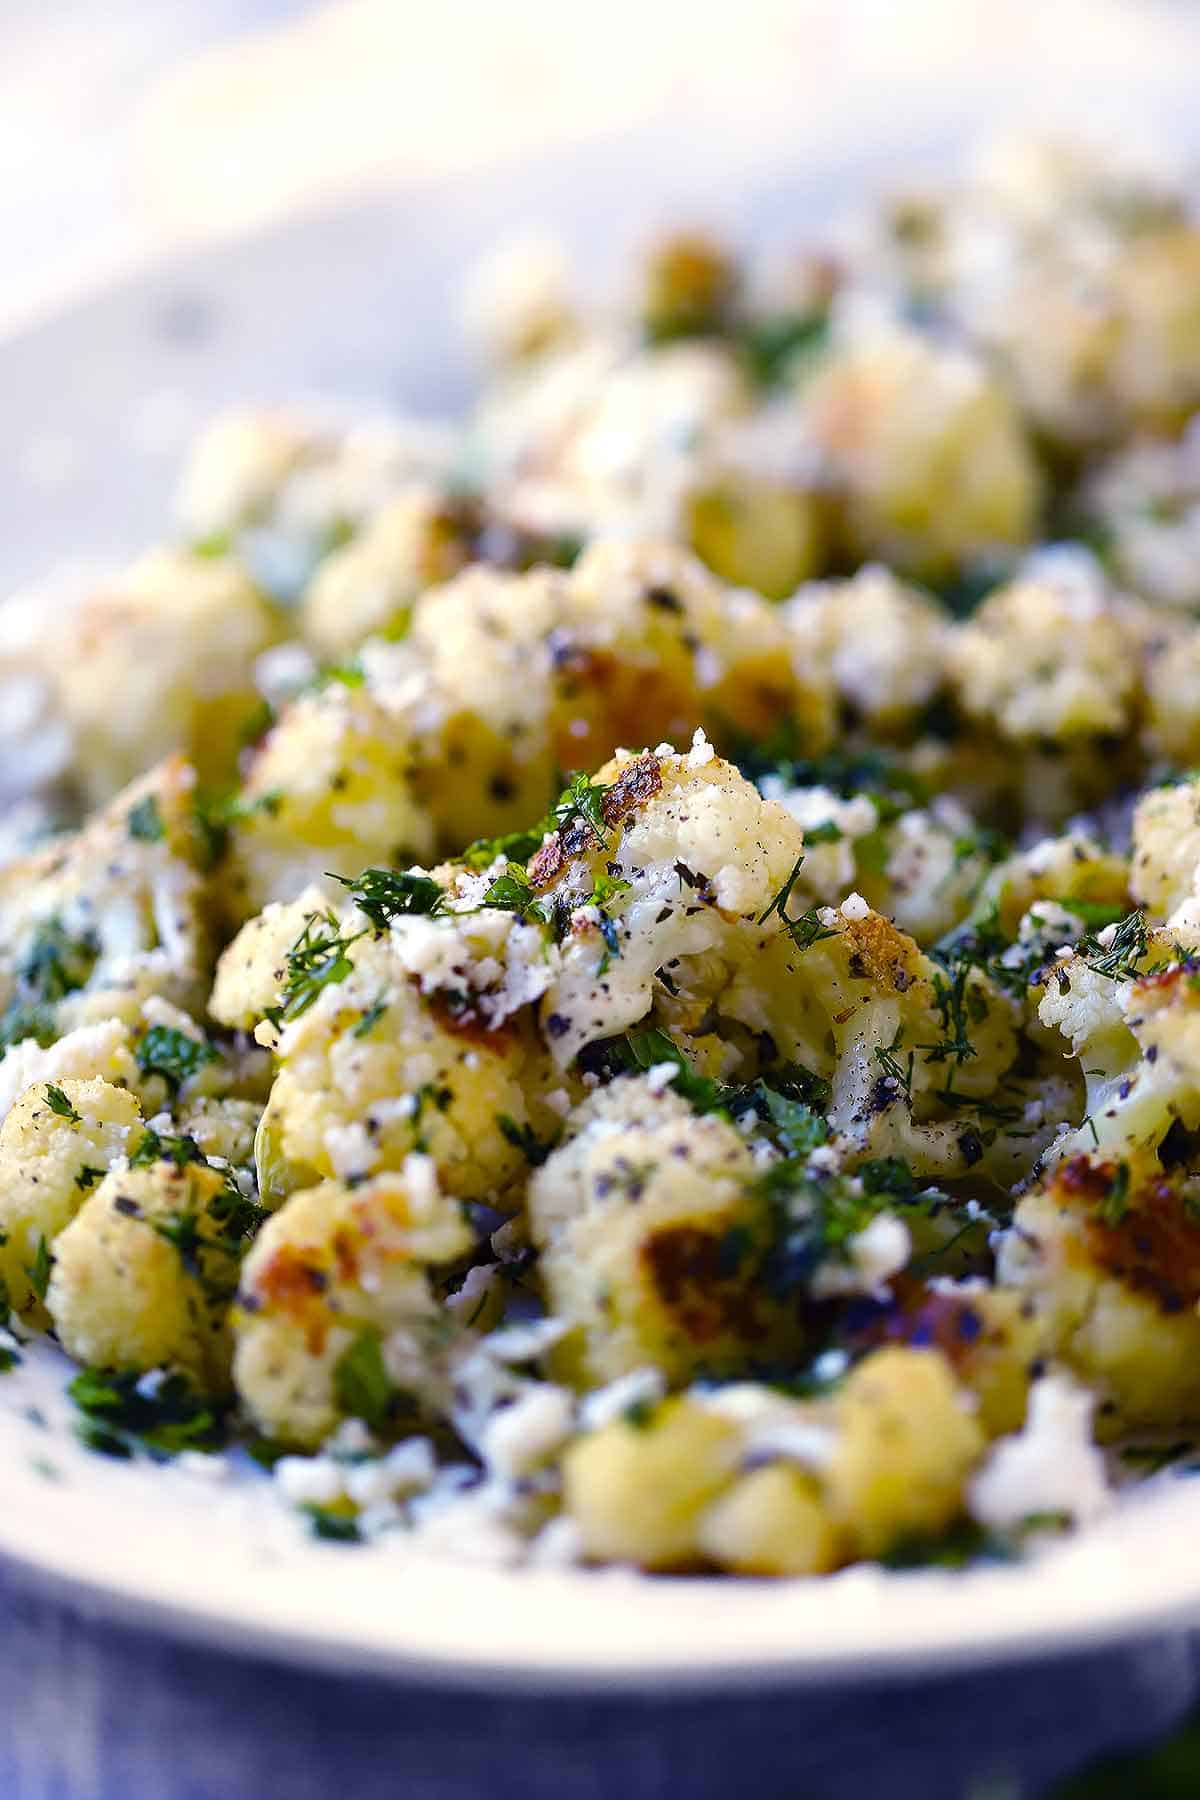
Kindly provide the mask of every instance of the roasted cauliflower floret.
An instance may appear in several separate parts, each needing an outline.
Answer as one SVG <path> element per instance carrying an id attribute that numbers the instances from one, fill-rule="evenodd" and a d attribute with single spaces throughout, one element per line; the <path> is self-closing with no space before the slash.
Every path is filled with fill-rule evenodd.
<path id="1" fill-rule="evenodd" d="M 1055 1168 L 1042 1186 L 1022 1199 L 998 1255 L 998 1277 L 1033 1303 L 1048 1349 L 1103 1395 L 1097 1428 L 1108 1437 L 1130 1428 L 1191 1424 L 1200 1419 L 1200 1228 L 1188 1190 L 1178 1175 L 1144 1174 L 1126 1160 L 1079 1154 Z"/>
<path id="2" fill-rule="evenodd" d="M 673 983 L 695 964 L 704 980 L 721 984 L 728 974 L 714 954 L 754 954 L 758 922 L 789 879 L 801 853 L 801 832 L 782 808 L 764 798 L 700 738 L 689 755 L 648 753 L 616 759 L 583 794 L 587 806 L 546 841 L 527 866 L 537 894 L 569 911 L 573 927 L 562 948 L 559 968 L 542 1004 L 542 1019 L 555 1059 L 565 1068 L 590 1041 L 618 1032 L 646 1015 L 653 1001 L 657 971 L 666 967 Z M 590 902 L 599 881 L 601 893 L 616 887 L 601 909 Z"/>
<path id="3" fill-rule="evenodd" d="M 46 1043 L 77 1026 L 118 1018 L 131 1024 L 139 1020 L 144 1001 L 152 994 L 198 1012 L 206 992 L 209 966 L 208 895 L 192 813 L 193 774 L 189 766 L 173 758 L 117 797 L 78 832 L 0 870 L 0 995 L 5 1009 L 0 1035 L 6 1045 L 30 1038 Z"/>
<path id="4" fill-rule="evenodd" d="M 697 1541 L 701 1553 L 720 1568 L 751 1576 L 797 1576 L 822 1574 L 837 1566 L 841 1548 L 839 1530 L 822 1498 L 819 1482 L 812 1474 L 780 1460 L 746 1472 L 704 1512 L 698 1524 Z"/>
<path id="5" fill-rule="evenodd" d="M 706 1510 L 733 1482 L 741 1444 L 735 1423 L 685 1397 L 665 1401 L 645 1424 L 619 1420 L 576 1441 L 563 1458 L 564 1507 L 579 1531 L 583 1554 L 594 1560 L 634 1563 L 650 1569 L 688 1567 L 700 1559 L 701 1520 Z"/>
<path id="6" fill-rule="evenodd" d="M 1174 784 L 1151 788 L 1140 796 L 1133 815 L 1130 887 L 1135 900 L 1147 910 L 1148 917 L 1162 923 L 1185 907 L 1189 919 L 1196 910 L 1200 892 L 1200 777 L 1191 777 Z"/>
<path id="7" fill-rule="evenodd" d="M 463 916 L 400 916 L 389 930 L 374 931 L 366 917 L 351 907 L 342 915 L 312 913 L 279 970 L 278 1004 L 258 1032 L 276 1051 L 278 1072 L 268 1105 L 274 1156 L 320 1175 L 355 1181 L 400 1164 L 412 1150 L 428 1150 L 443 1180 L 464 1198 L 502 1196 L 526 1166 L 520 1132 L 553 1123 L 538 1099 L 551 1084 L 527 1004 L 543 986 L 544 933 L 503 911 L 487 910 Z M 240 935 L 225 953 L 221 968 L 235 970 L 245 955 Z M 257 926 L 250 923 L 251 953 L 256 954 Z"/>
<path id="8" fill-rule="evenodd" d="M 1100 934 L 1095 949 L 1060 956 L 1046 975 L 1038 1014 L 1044 1026 L 1058 1029 L 1067 1039 L 1085 1074 L 1087 1114 L 1079 1128 L 1055 1141 L 1050 1154 L 1059 1157 L 1090 1151 L 1129 1160 L 1139 1173 L 1157 1171 L 1165 1142 L 1174 1128 L 1186 1134 L 1200 1125 L 1200 1009 L 1192 960 L 1167 933 L 1148 933 L 1139 913 Z"/>
<path id="9" fill-rule="evenodd" d="M 450 579 L 466 562 L 470 548 L 467 513 L 432 487 L 418 485 L 399 494 L 368 521 L 361 532 L 323 561 L 305 592 L 300 619 L 304 635 L 323 658 L 344 657 L 372 634 L 402 631 L 413 603 L 421 590 Z"/>
<path id="10" fill-rule="evenodd" d="M 409 639 L 390 653 L 367 655 L 368 674 L 380 693 L 411 709 L 424 751 L 421 791 L 437 821 L 440 840 L 458 849 L 470 838 L 525 826 L 542 811 L 554 788 L 557 770 L 594 767 L 621 745 L 690 737 L 697 722 L 725 737 L 762 735 L 786 718 L 799 739 L 820 746 L 830 733 L 830 708 L 822 684 L 803 667 L 774 611 L 753 593 L 726 588 L 689 555 L 669 545 L 611 543 L 588 550 L 570 574 L 540 568 L 521 577 L 476 567 L 416 602 Z"/>
<path id="11" fill-rule="evenodd" d="M 301 887 L 331 871 L 353 875 L 371 863 L 401 863 L 431 850 L 432 825 L 414 790 L 415 748 L 405 721 L 381 706 L 364 687 L 333 678 L 317 693 L 301 697 L 289 706 L 254 754 L 236 807 L 230 877 L 239 917 L 275 901 L 290 901 Z"/>
<path id="12" fill-rule="evenodd" d="M 1125 733 L 1135 717 L 1140 681 L 1140 641 L 1130 613 L 1082 583 L 1033 578 L 1019 580 L 992 594 L 952 641 L 951 666 L 958 699 L 966 714 L 1019 744 L 1044 739 L 1060 742 Z"/>
<path id="13" fill-rule="evenodd" d="M 911 728 L 920 714 L 945 688 L 952 633 L 944 614 L 932 601 L 881 567 L 872 565 L 847 580 L 813 583 L 801 588 L 784 609 L 784 619 L 803 666 L 821 668 L 835 690 L 846 716 L 884 737 Z"/>
<path id="14" fill-rule="evenodd" d="M 523 365 L 493 389 L 476 416 L 471 442 L 475 460 L 497 497 L 500 511 L 520 523 L 588 537 L 608 533 L 678 537 L 685 493 L 698 462 L 726 423 L 749 412 L 754 394 L 733 347 L 714 340 L 683 340 L 633 349 L 617 338 L 596 337 Z"/>
<path id="15" fill-rule="evenodd" d="M 61 1084 L 40 1083 L 26 1090 L 0 1123 L 0 1273 L 8 1303 L 19 1313 L 45 1317 L 33 1276 L 38 1264 L 118 1157 L 125 1156 L 141 1122 L 141 1110 L 132 1094 L 99 1078 L 83 1080 L 65 1078 Z"/>
<path id="16" fill-rule="evenodd" d="M 1200 762 L 1200 723 L 1197 716 L 1196 697 L 1200 676 L 1200 632 L 1193 627 L 1178 628 L 1169 623 L 1161 632 L 1158 641 L 1150 646 L 1145 672 L 1146 704 L 1145 736 L 1150 749 L 1187 769 Z"/>
<path id="17" fill-rule="evenodd" d="M 170 1366 L 187 1374 L 202 1391 L 220 1393 L 228 1389 L 230 1348 L 226 1317 L 236 1286 L 243 1241 L 230 1231 L 231 1196 L 222 1174 L 200 1162 L 159 1160 L 146 1166 L 115 1168 L 88 1194 L 76 1215 L 55 1240 L 45 1306 L 66 1352 L 85 1365 L 128 1371 Z"/>
<path id="18" fill-rule="evenodd" d="M 836 348 L 802 393 L 801 402 L 842 497 L 845 533 L 857 560 L 880 557 L 909 572 L 936 577 L 1004 548 L 1029 542 L 1040 506 L 1037 468 L 1009 396 L 981 362 L 959 348 L 943 348 L 917 332 L 897 329 Z"/>
<path id="19" fill-rule="evenodd" d="M 1087 484 L 1082 497 L 1089 524 L 1106 542 L 1108 559 L 1118 578 L 1140 597 L 1157 606 L 1193 613 L 1200 608 L 1200 429 L 1193 420 L 1180 442 L 1139 439 L 1117 453 Z"/>
<path id="20" fill-rule="evenodd" d="M 824 563 L 829 527 L 829 499 L 820 491 L 814 472 L 797 456 L 798 467 L 778 466 L 755 422 L 724 433 L 698 472 L 687 494 L 685 534 L 690 545 L 716 575 L 777 601 L 785 598 L 802 582 L 817 574 Z"/>
<path id="21" fill-rule="evenodd" d="M 945 1360 L 934 1350 L 887 1348 L 870 1355 L 852 1371 L 834 1401 L 834 1448 L 822 1476 L 828 1504 L 858 1556 L 879 1556 L 907 1538 L 931 1536 L 948 1526 L 963 1508 L 965 1484 L 984 1450 L 984 1437 Z"/>
<path id="22" fill-rule="evenodd" d="M 753 1190 L 754 1161 L 744 1137 L 723 1117 L 696 1117 L 686 1102 L 671 1092 L 655 1092 L 645 1078 L 618 1081 L 586 1101 L 568 1120 L 566 1139 L 532 1178 L 528 1200 L 529 1226 L 551 1310 L 576 1328 L 570 1361 L 582 1380 L 600 1383 L 647 1364 L 660 1368 L 670 1382 L 684 1380 L 699 1367 L 715 1370 L 769 1354 L 782 1340 L 780 1310 L 748 1288 L 745 1266 L 765 1238 L 766 1215 Z"/>
<path id="23" fill-rule="evenodd" d="M 205 785 L 218 786 L 234 775 L 240 729 L 258 700 L 251 673 L 253 660 L 281 634 L 278 618 L 235 561 L 164 550 L 145 557 L 112 586 L 99 590 L 84 604 L 65 655 L 60 641 L 46 663 L 76 741 L 76 767 L 88 801 L 99 805 L 154 763 L 178 750 L 189 757 Z"/>
<path id="24" fill-rule="evenodd" d="M 448 1406 L 450 1377 L 446 1357 L 454 1326 L 436 1302 L 428 1276 L 429 1265 L 450 1262 L 470 1248 L 471 1236 L 457 1202 L 440 1191 L 429 1158 L 413 1154 L 399 1171 L 380 1175 L 352 1189 L 333 1182 L 297 1193 L 264 1227 L 244 1265 L 233 1318 L 235 1339 L 234 1379 L 241 1403 L 260 1430 L 291 1444 L 316 1445 L 347 1411 L 347 1387 L 338 1377 L 344 1353 L 366 1340 L 394 1393 L 396 1426 L 415 1405 L 442 1411 Z M 383 1417 L 372 1417 L 372 1424 L 386 1429 Z"/>

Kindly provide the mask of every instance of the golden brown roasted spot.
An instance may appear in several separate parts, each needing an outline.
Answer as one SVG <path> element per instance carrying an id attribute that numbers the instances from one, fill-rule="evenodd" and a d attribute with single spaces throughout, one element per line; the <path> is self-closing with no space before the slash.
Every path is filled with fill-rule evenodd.
<path id="1" fill-rule="evenodd" d="M 1086 1244 L 1097 1265 L 1135 1291 L 1153 1300 L 1164 1314 L 1180 1313 L 1200 1301 L 1200 1219 L 1190 1210 L 1175 1182 L 1156 1176 L 1127 1192 L 1129 1166 L 1115 1162 L 1094 1163 L 1081 1156 L 1070 1159 L 1055 1175 L 1056 1198 L 1093 1209 L 1086 1223 Z"/>
<path id="2" fill-rule="evenodd" d="M 627 764 L 613 784 L 605 790 L 600 802 L 601 815 L 607 827 L 614 827 L 628 814 L 657 794 L 662 789 L 662 773 L 658 757 L 649 752 Z M 529 861 L 526 871 L 534 888 L 544 888 L 555 880 L 571 858 L 597 848 L 597 833 L 586 819 L 579 816 L 551 835 Z"/>
<path id="3" fill-rule="evenodd" d="M 695 689 L 663 668 L 638 664 L 609 651 L 585 646 L 566 645 L 555 656 L 560 679 L 554 749 L 560 767 L 592 767 L 606 760 L 618 746 L 646 742 L 648 738 L 687 741 L 695 726 L 699 704 Z"/>
<path id="4" fill-rule="evenodd" d="M 695 1344 L 709 1343 L 733 1332 L 743 1343 L 757 1343 L 767 1337 L 767 1325 L 759 1315 L 757 1297 L 741 1273 L 730 1270 L 727 1246 L 729 1231 L 714 1233 L 692 1226 L 678 1226 L 656 1231 L 641 1245 L 640 1256 L 661 1302 L 681 1331 Z"/>
<path id="5" fill-rule="evenodd" d="M 890 920 L 878 913 L 870 912 L 863 919 L 847 922 L 845 933 L 851 952 L 848 968 L 852 978 L 869 981 L 888 992 L 906 992 L 914 980 L 913 964 L 917 950 L 913 940 L 894 926 Z"/>
<path id="6" fill-rule="evenodd" d="M 616 782 L 605 792 L 601 804 L 601 812 L 606 824 L 613 827 L 628 813 L 647 801 L 662 789 L 662 775 L 659 760 L 654 754 L 644 754 L 625 766 Z"/>
<path id="7" fill-rule="evenodd" d="M 240 1297 L 239 1303 L 246 1312 L 255 1311 L 264 1304 L 288 1318 L 304 1333 L 307 1346 L 311 1354 L 318 1354 L 323 1346 L 328 1324 L 328 1308 L 323 1299 L 329 1285 L 327 1274 L 288 1246 L 283 1246 L 269 1259 L 259 1273 L 256 1295 Z"/>

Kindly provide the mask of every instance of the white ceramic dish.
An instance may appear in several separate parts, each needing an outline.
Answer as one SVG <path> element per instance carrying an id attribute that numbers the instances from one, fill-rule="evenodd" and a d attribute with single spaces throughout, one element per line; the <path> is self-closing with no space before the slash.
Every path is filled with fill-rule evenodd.
<path id="1" fill-rule="evenodd" d="M 1163 1480 L 1086 1534 L 1027 1565 L 893 1576 L 868 1568 L 814 1583 L 778 1584 L 470 1567 L 413 1553 L 401 1540 L 356 1549 L 314 1542 L 255 1471 L 216 1480 L 176 1469 L 106 1461 L 75 1443 L 61 1357 L 31 1348 L 21 1369 L 0 1378 L 0 1554 L 25 1576 L 68 1594 L 75 1605 L 220 1647 L 257 1650 L 302 1664 L 526 1687 L 736 1686 L 955 1669 L 1118 1642 L 1200 1620 L 1200 1569 L 1192 1553 L 1200 1518 L 1200 1482 Z M 178 447 L 199 420 L 223 403 L 336 394 L 360 405 L 399 397 L 428 411 L 454 406 L 466 385 L 444 296 L 465 254 L 529 217 L 561 228 L 580 250 L 626 186 L 622 170 L 653 168 L 652 146 L 628 142 L 522 174 L 516 206 L 507 173 L 458 189 L 371 200 L 178 264 L 0 346 L 0 483 L 9 501 L 0 547 L 0 588 L 31 577 L 57 557 L 130 552 L 162 528 Z M 803 180 L 740 176 L 739 214 L 750 230 L 807 220 L 899 158 L 877 141 L 856 165 L 806 166 Z M 956 152 L 967 126 L 943 121 L 915 147 L 918 162 Z M 638 218 L 671 210 L 672 190 L 661 182 Z M 727 214 L 734 177 L 727 168 L 720 203 Z"/>
<path id="2" fill-rule="evenodd" d="M 1200 1571 L 1191 1552 L 1200 1522 L 1200 1479 L 1169 1476 L 1134 1494 L 1091 1530 L 1022 1564 L 895 1574 L 864 1566 L 828 1580 L 775 1583 L 488 1567 L 418 1552 L 401 1533 L 367 1546 L 343 1546 L 315 1541 L 260 1471 L 215 1460 L 209 1470 L 114 1461 L 84 1449 L 74 1438 L 66 1359 L 49 1347 L 29 1346 L 24 1364 L 0 1383 L 0 1464 L 5 1470 L 0 1553 L 88 1609 L 215 1645 L 320 1666 L 518 1687 L 693 1686 L 834 1681 L 871 1674 L 899 1677 L 1117 1643 L 1200 1619 Z"/>

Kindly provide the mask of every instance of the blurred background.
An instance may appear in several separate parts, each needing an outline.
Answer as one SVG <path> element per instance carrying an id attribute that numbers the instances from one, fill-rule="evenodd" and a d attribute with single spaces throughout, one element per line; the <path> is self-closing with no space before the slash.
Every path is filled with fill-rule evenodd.
<path id="1" fill-rule="evenodd" d="M 1200 139 L 1194 93 L 1200 11 L 1181 0 L 1057 0 L 1050 7 L 986 0 L 751 0 L 735 7 L 698 0 L 611 0 L 601 9 L 549 0 L 440 0 L 436 7 L 403 0 L 109 0 L 101 9 L 78 0 L 8 0 L 0 26 L 0 336 L 7 421 L 0 437 L 0 480 L 17 498 L 0 553 L 0 587 L 31 578 L 53 553 L 125 553 L 153 532 L 183 443 L 197 421 L 225 401 L 336 394 L 444 410 L 460 401 L 470 376 L 450 295 L 465 262 L 498 237 L 530 225 L 554 231 L 591 270 L 610 271 L 624 247 L 667 217 L 701 219 L 745 235 L 829 213 L 896 172 L 944 167 L 979 138 L 1001 130 L 1058 127 L 1189 157 Z"/>
<path id="2" fill-rule="evenodd" d="M 729 177 L 781 162 L 798 167 L 910 138 L 917 151 L 944 134 L 1013 122 L 1068 121 L 1091 132 L 1192 133 L 1197 10 L 1184 0 L 1057 0 L 1050 6 L 986 0 L 752 0 L 735 7 L 696 0 L 611 0 L 601 9 L 546 0 L 438 0 L 204 0 L 109 0 L 101 9 L 82 0 L 7 0 L 2 24 L 5 102 L 0 114 L 0 221 L 6 249 L 0 320 L 5 329 L 180 247 L 264 225 L 352 196 L 555 154 L 568 167 L 572 147 L 652 134 L 660 152 L 640 166 L 637 190 L 615 190 L 622 204 L 714 197 L 726 203 Z"/>

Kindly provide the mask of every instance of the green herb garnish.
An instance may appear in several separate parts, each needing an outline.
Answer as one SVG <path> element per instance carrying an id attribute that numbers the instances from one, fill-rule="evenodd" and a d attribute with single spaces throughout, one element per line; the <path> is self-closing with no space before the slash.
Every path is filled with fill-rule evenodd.
<path id="1" fill-rule="evenodd" d="M 135 1058 L 143 1076 L 160 1075 L 174 1091 L 206 1065 L 221 1061 L 220 1053 L 209 1043 L 173 1027 L 154 1025 L 147 1031 L 136 1047 Z"/>
<path id="2" fill-rule="evenodd" d="M 73 1106 L 61 1088 L 53 1084 L 48 1084 L 46 1088 L 46 1099 L 51 1111 L 72 1125 L 82 1123 L 82 1116 Z"/>

